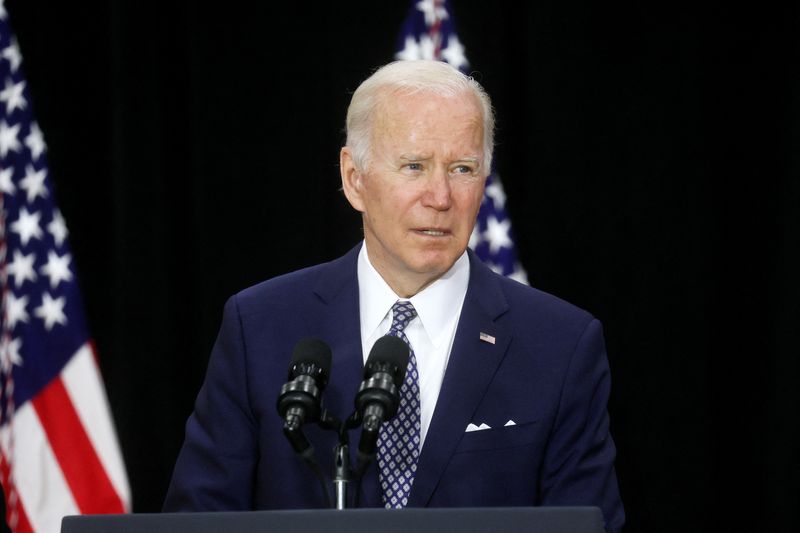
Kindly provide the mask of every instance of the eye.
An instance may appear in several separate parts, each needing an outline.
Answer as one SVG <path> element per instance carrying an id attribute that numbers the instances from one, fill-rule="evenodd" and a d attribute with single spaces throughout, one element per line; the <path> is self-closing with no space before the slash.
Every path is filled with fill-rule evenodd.
<path id="1" fill-rule="evenodd" d="M 421 163 L 416 162 L 412 162 L 405 165 L 405 168 L 411 171 L 421 171 L 423 168 Z"/>
<path id="2" fill-rule="evenodd" d="M 477 171 L 477 165 L 465 164 L 458 164 L 451 168 L 450 173 L 455 176 L 466 177 L 470 177 L 475 175 Z"/>

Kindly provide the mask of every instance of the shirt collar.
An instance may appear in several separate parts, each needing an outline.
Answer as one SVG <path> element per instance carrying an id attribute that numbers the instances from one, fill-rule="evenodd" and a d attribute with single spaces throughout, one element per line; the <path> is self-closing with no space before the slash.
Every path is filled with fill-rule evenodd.
<path id="1" fill-rule="evenodd" d="M 416 310 L 421 324 L 434 347 L 438 348 L 442 343 L 449 339 L 458 316 L 458 311 L 468 288 L 470 267 L 466 250 L 444 275 L 417 294 L 408 299 Z M 359 253 L 357 269 L 362 330 L 362 338 L 371 335 L 389 313 L 394 303 L 400 298 L 389 286 L 370 262 L 365 241 Z"/>

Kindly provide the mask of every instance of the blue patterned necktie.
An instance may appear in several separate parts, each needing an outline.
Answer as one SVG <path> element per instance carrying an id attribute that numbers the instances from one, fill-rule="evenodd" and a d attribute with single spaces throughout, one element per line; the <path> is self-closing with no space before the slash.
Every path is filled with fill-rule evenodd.
<path id="1" fill-rule="evenodd" d="M 409 322 L 417 316 L 416 310 L 409 301 L 397 301 L 392 308 L 392 324 L 388 334 L 396 336 L 408 344 L 410 352 L 408 366 L 404 382 L 400 389 L 400 402 L 397 415 L 391 420 L 382 424 L 377 441 L 379 474 L 379 479 L 382 490 L 383 501 L 386 508 L 404 508 L 407 504 L 416 471 L 420 452 L 420 400 L 419 381 L 416 358 L 404 331 Z"/>

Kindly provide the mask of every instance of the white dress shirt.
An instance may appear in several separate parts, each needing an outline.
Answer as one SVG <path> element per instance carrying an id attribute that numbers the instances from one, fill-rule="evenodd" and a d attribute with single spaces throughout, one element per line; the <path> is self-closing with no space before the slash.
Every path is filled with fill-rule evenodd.
<path id="1" fill-rule="evenodd" d="M 396 300 L 409 300 L 419 315 L 411 321 L 404 331 L 414 351 L 417 362 L 420 385 L 421 448 L 430 425 L 454 339 L 469 280 L 469 259 L 465 251 L 448 272 L 416 295 L 406 299 L 396 295 L 370 262 L 365 242 L 358 256 L 357 271 L 359 288 L 360 320 L 363 357 L 365 363 L 375 341 L 388 333 L 392 323 L 391 309 Z"/>

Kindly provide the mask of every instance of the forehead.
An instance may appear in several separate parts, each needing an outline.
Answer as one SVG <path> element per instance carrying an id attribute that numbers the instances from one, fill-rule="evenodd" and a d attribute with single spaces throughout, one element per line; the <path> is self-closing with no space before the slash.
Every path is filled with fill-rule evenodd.
<path id="1" fill-rule="evenodd" d="M 425 91 L 410 92 L 406 91 L 384 91 L 376 106 L 373 121 L 373 134 L 378 141 L 387 139 L 415 141 L 436 140 L 457 142 L 482 143 L 483 133 L 483 119 L 480 104 L 476 96 L 468 92 L 447 96 Z"/>

